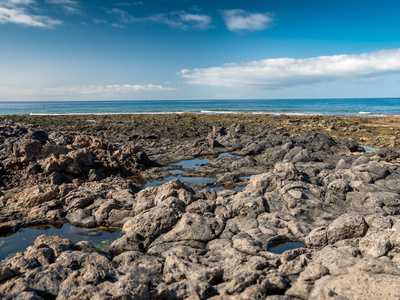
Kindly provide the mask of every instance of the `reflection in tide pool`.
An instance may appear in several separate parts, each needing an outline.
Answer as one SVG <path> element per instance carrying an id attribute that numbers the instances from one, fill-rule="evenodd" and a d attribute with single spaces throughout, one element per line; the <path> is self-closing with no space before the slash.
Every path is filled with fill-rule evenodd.
<path id="1" fill-rule="evenodd" d="M 59 227 L 45 226 L 40 226 L 29 228 L 20 229 L 19 231 L 12 235 L 5 237 L 0 237 L 0 260 L 4 259 L 8 256 L 24 250 L 28 247 L 33 245 L 36 238 L 41 235 L 45 234 L 49 236 L 58 236 L 62 238 L 67 238 L 76 243 L 82 241 L 89 241 L 98 249 L 104 251 L 108 251 L 110 244 L 121 236 L 119 229 L 112 232 L 95 229 L 88 229 L 75 227 L 67 223 Z"/>
<path id="2" fill-rule="evenodd" d="M 167 171 L 172 175 L 161 180 L 149 181 L 145 184 L 144 188 L 151 187 L 157 187 L 170 181 L 176 179 L 186 183 L 197 184 L 213 183 L 217 178 L 199 177 L 188 177 L 180 176 L 188 172 L 180 169 L 174 169 Z M 190 160 L 183 160 L 177 163 L 172 164 L 169 166 L 177 167 L 179 166 L 183 169 L 194 169 L 206 166 L 210 161 L 210 159 L 206 158 L 201 159 L 198 158 Z M 237 186 L 233 188 L 229 188 L 220 186 L 216 187 L 208 187 L 205 189 L 209 190 L 213 189 L 216 191 L 221 191 L 225 189 L 230 189 L 235 191 L 239 191 L 243 189 L 245 185 L 241 186 Z M 213 158 L 230 157 L 241 158 L 240 156 L 236 156 L 228 153 L 223 153 Z M 251 176 L 243 176 L 245 177 L 240 177 L 240 179 L 247 179 Z"/>
<path id="3" fill-rule="evenodd" d="M 243 157 L 235 155 L 234 155 L 227 153 L 221 153 L 220 155 L 219 153 L 218 159 L 224 157 L 229 157 L 238 158 L 238 159 Z"/>
<path id="4" fill-rule="evenodd" d="M 149 182 L 146 183 L 145 188 L 148 187 L 157 187 L 174 179 L 178 179 L 183 182 L 195 184 L 198 183 L 211 183 L 215 181 L 215 178 L 195 177 L 184 177 L 180 175 L 176 176 L 171 176 L 167 177 L 162 180 Z"/>
<path id="5" fill-rule="evenodd" d="M 226 187 L 220 186 L 216 186 L 218 187 L 206 187 L 205 189 L 209 190 L 210 192 L 212 189 L 216 191 L 216 192 L 221 191 L 227 190 L 240 191 L 242 190 L 246 187 L 244 186 L 237 186 L 233 188 Z"/>
<path id="6" fill-rule="evenodd" d="M 285 252 L 285 251 L 292 250 L 300 248 L 304 248 L 304 245 L 300 242 L 287 242 L 278 245 L 274 247 L 269 248 L 268 251 L 272 253 L 279 254 L 281 254 Z"/>
<path id="7" fill-rule="evenodd" d="M 178 163 L 172 164 L 172 166 L 180 166 L 183 168 L 188 168 L 193 169 L 198 168 L 207 164 L 211 161 L 210 160 L 206 158 L 202 159 L 195 158 L 197 159 L 187 160 L 183 160 Z"/>
<path id="8" fill-rule="evenodd" d="M 363 148 L 364 148 L 366 152 L 373 152 L 380 151 L 380 149 L 378 149 L 366 146 L 363 146 Z"/>
<path id="9" fill-rule="evenodd" d="M 169 170 L 168 172 L 172 174 L 179 174 L 177 175 L 188 173 L 182 170 L 177 169 L 175 170 Z"/>
<path id="10" fill-rule="evenodd" d="M 246 186 L 237 186 L 232 189 L 234 191 L 239 191 L 243 190 Z"/>

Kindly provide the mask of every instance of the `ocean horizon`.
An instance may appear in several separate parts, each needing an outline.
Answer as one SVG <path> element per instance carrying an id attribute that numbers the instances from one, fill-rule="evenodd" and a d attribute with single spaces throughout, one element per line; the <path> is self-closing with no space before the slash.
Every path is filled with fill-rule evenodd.
<path id="1" fill-rule="evenodd" d="M 151 114 L 164 113 L 189 113 L 212 114 L 221 113 L 232 114 L 245 113 L 243 114 L 302 115 L 345 116 L 373 116 L 377 117 L 392 116 L 400 116 L 400 98 L 316 98 L 312 99 L 239 99 L 203 100 L 116 100 L 110 101 L 104 100 L 96 101 L 0 101 L 0 115 L 69 115 L 102 114 L 142 114 L 147 113 Z"/>

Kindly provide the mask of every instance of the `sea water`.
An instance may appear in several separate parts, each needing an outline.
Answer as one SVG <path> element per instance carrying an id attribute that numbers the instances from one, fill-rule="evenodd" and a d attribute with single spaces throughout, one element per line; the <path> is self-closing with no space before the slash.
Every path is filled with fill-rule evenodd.
<path id="1" fill-rule="evenodd" d="M 33 245 L 36 238 L 43 234 L 50 236 L 58 236 L 62 238 L 67 238 L 76 243 L 82 241 L 89 241 L 97 248 L 102 251 L 107 251 L 111 243 L 115 240 L 121 237 L 121 230 L 104 230 L 108 228 L 103 228 L 103 230 L 95 229 L 78 228 L 67 223 L 56 227 L 51 225 L 45 226 L 45 225 L 21 229 L 12 235 L 0 237 L 0 260 L 1 260 L 20 251 L 25 251 L 26 248 Z"/>
<path id="2" fill-rule="evenodd" d="M 219 113 L 244 113 L 253 114 L 264 113 L 277 115 L 281 114 L 296 115 L 322 115 L 347 116 L 351 115 L 368 116 L 379 116 L 400 115 L 400 98 L 364 98 L 360 99 L 297 99 L 275 100 L 254 100 L 250 99 L 230 100 L 158 100 L 136 101 L 30 101 L 0 102 L 0 115 L 26 115 L 30 114 L 34 115 L 81 114 L 119 114 L 142 113 L 183 113 L 187 112 L 208 114 Z"/>

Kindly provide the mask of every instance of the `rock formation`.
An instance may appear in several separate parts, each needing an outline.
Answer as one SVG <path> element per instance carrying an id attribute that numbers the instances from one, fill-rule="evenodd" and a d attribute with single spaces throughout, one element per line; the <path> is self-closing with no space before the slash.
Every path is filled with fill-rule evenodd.
<path id="1" fill-rule="evenodd" d="M 0 234 L 6 234 L 31 225 L 68 222 L 79 227 L 117 226 L 122 228 L 122 236 L 112 243 L 108 253 L 102 252 L 87 242 L 73 243 L 67 239 L 43 235 L 24 251 L 0 262 L 0 297 L 6 299 L 271 299 L 396 299 L 400 293 L 398 282 L 400 278 L 400 168 L 379 162 L 379 157 L 366 153 L 354 142 L 336 140 L 315 132 L 292 136 L 269 133 L 249 135 L 239 123 L 227 128 L 215 128 L 206 138 L 174 144 L 166 153 L 152 160 L 131 142 L 121 146 L 88 136 L 61 134 L 47 134 L 19 124 L 4 123 L 1 128 L 2 145 L 0 151 L 2 189 L 0 199 Z M 206 155 L 214 155 L 206 166 L 189 171 L 184 175 L 213 176 L 218 180 L 208 186 L 246 184 L 241 191 L 204 189 L 202 184 L 192 185 L 175 179 L 157 187 L 143 188 L 143 181 L 154 176 L 165 177 L 171 167 L 165 163 Z M 289 242 L 300 242 L 305 246 L 287 250 L 281 254 L 274 253 L 274 247 Z M 218 154 L 226 152 L 236 154 L 218 158 Z M 244 175 L 251 175 L 250 179 L 238 179 Z"/>

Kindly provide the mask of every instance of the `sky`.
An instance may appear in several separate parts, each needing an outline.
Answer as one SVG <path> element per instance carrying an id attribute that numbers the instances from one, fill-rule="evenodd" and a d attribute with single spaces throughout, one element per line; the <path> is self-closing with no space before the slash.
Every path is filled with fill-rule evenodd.
<path id="1" fill-rule="evenodd" d="M 400 0 L 334 0 L 213 0 L 141 0 L 0 0 L 0 101 L 63 100 L 133 100 L 152 99 L 156 100 L 229 99 L 353 98 L 400 97 Z"/>

